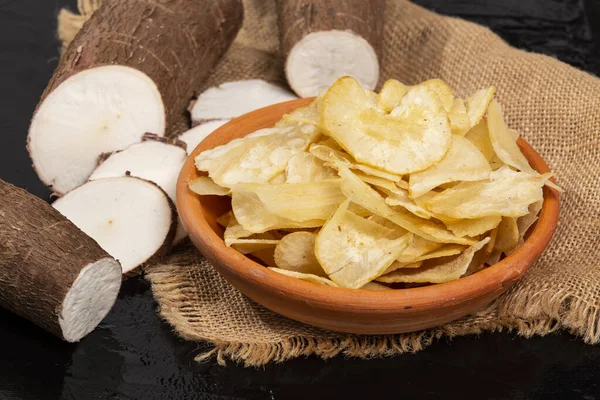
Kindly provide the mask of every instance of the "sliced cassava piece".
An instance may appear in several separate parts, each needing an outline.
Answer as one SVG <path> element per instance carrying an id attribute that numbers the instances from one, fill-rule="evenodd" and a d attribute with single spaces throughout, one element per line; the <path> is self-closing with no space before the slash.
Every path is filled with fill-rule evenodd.
<path id="1" fill-rule="evenodd" d="M 485 179 L 489 176 L 491 169 L 485 156 L 479 151 L 477 147 L 468 140 L 461 136 L 453 135 L 452 139 L 452 143 L 449 150 L 440 162 L 422 171 L 411 174 L 409 178 L 409 191 L 412 197 L 418 197 L 445 183 L 460 181 L 476 181 Z"/>
<path id="2" fill-rule="evenodd" d="M 237 117 L 247 113 L 270 105 L 296 99 L 298 97 L 287 89 L 260 79 L 253 79 L 251 80 L 245 80 L 228 82 L 215 87 L 210 88 L 201 93 L 198 98 L 192 105 L 190 109 L 191 116 L 194 123 L 200 123 L 207 120 L 222 119 L 229 119 Z"/>
<path id="3" fill-rule="evenodd" d="M 170 140 L 146 133 L 141 143 L 134 144 L 121 151 L 116 152 L 108 156 L 94 171 L 89 179 L 94 180 L 104 178 L 120 177 L 128 175 L 141 178 L 155 183 L 162 188 L 175 204 L 176 185 L 180 170 L 187 157 L 184 143 L 177 140 Z M 178 243 L 187 236 L 182 224 L 178 223 L 177 231 L 174 242 Z"/>
<path id="4" fill-rule="evenodd" d="M 241 0 L 218 0 L 207 2 L 199 0 L 175 0 L 159 3 L 138 0 L 104 0 L 102 5 L 83 26 L 62 57 L 34 115 L 29 132 L 29 147 L 34 166 L 41 180 L 56 192 L 63 194 L 84 183 L 95 167 L 98 156 L 102 153 L 122 149 L 138 141 L 145 132 L 162 135 L 172 129 L 175 124 L 185 121 L 187 105 L 231 43 L 242 24 L 243 9 Z"/>
<path id="5" fill-rule="evenodd" d="M 412 269 L 401 268 L 382 276 L 377 279 L 379 282 L 390 283 L 442 283 L 458 279 L 465 274 L 476 252 L 483 248 L 491 239 L 488 237 L 469 247 L 456 257 L 447 257 L 425 261 L 420 268 Z"/>
<path id="6" fill-rule="evenodd" d="M 226 119 L 224 120 L 220 120 L 208 121 L 198 125 L 191 129 L 184 132 L 178 136 L 178 139 L 186 143 L 187 147 L 187 155 L 191 154 L 196 147 L 208 136 L 218 128 L 230 121 Z"/>
<path id="7" fill-rule="evenodd" d="M 452 137 L 449 119 L 436 93 L 426 85 L 418 85 L 411 88 L 403 97 L 398 107 L 394 108 L 390 114 L 383 113 L 376 109 L 376 99 L 372 100 L 356 80 L 345 76 L 331 86 L 323 98 L 322 118 L 325 131 L 358 161 L 364 164 L 380 169 L 389 173 L 401 175 L 420 171 L 428 168 L 442 159 L 451 147 Z"/>
<path id="8" fill-rule="evenodd" d="M 120 262 L 124 273 L 128 272 L 156 257 L 164 255 L 169 249 L 174 238 L 177 221 L 176 211 L 172 202 L 164 191 L 154 183 L 136 177 L 121 177 L 117 178 L 105 178 L 91 181 L 79 187 L 53 203 L 54 207 L 84 232 L 98 242 L 100 246 Z"/>
<path id="9" fill-rule="evenodd" d="M 275 262 L 279 268 L 302 273 L 306 273 L 321 276 L 326 276 L 315 255 L 315 243 L 317 235 L 310 232 L 293 232 L 282 238 L 275 248 L 274 255 Z"/>
<path id="10" fill-rule="evenodd" d="M 239 183 L 267 183 L 278 174 L 284 171 L 290 159 L 297 153 L 303 152 L 316 137 L 318 133 L 318 129 L 310 125 L 305 125 L 301 127 L 285 127 L 261 129 L 242 138 L 233 140 L 226 144 L 203 152 L 195 158 L 195 165 L 201 171 L 206 171 L 210 177 L 220 186 L 230 188 Z"/>
<path id="11" fill-rule="evenodd" d="M 332 281 L 342 287 L 351 288 L 359 288 L 382 274 L 394 261 L 397 256 L 409 245 L 413 238 L 412 234 L 408 233 L 397 239 L 389 239 L 390 230 L 381 225 L 347 211 L 349 200 L 342 203 L 332 217 L 323 227 L 317 236 L 315 244 L 315 254 L 323 269 Z"/>
<path id="12" fill-rule="evenodd" d="M 329 0 L 322 1 L 312 0 L 277 0 L 282 53 L 285 58 L 286 77 L 291 88 L 301 97 L 315 96 L 322 90 L 327 88 L 342 76 L 351 76 L 358 80 L 365 88 L 374 89 L 379 79 L 379 60 L 382 42 L 383 20 L 385 0 L 359 1 Z"/>
<path id="13" fill-rule="evenodd" d="M 121 285 L 121 266 L 91 238 L 44 201 L 20 189 L 0 180 L 0 265 L 0 306 L 29 320 L 46 330 L 69 342 L 76 342 L 93 330 L 107 314 L 114 304 Z"/>

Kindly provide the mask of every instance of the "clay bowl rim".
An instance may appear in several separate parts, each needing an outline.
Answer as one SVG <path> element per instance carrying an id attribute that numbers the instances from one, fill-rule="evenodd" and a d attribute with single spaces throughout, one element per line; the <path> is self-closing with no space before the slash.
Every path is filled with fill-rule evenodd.
<path id="1" fill-rule="evenodd" d="M 209 260 L 220 264 L 249 283 L 280 295 L 301 298 L 308 304 L 335 311 L 351 309 L 355 312 L 369 312 L 375 314 L 384 314 L 394 311 L 402 313 L 416 313 L 450 302 L 454 304 L 465 303 L 501 288 L 502 292 L 523 275 L 529 266 L 536 261 L 546 248 L 556 229 L 559 216 L 559 193 L 554 189 L 544 186 L 544 203 L 536 225 L 522 245 L 514 252 L 499 262 L 467 277 L 450 282 L 414 288 L 379 291 L 356 289 L 337 288 L 311 283 L 286 276 L 270 270 L 264 266 L 227 247 L 203 215 L 203 208 L 199 196 L 189 190 L 188 185 L 189 180 L 201 175 L 194 166 L 194 159 L 200 152 L 228 142 L 240 130 L 247 130 L 241 137 L 259 128 L 246 128 L 262 120 L 262 127 L 272 126 L 284 114 L 311 102 L 314 98 L 303 98 L 273 105 L 249 113 L 234 119 L 219 128 L 201 142 L 188 157 L 180 173 L 177 184 L 177 208 L 184 225 L 193 242 Z M 550 171 L 546 163 L 536 151 L 520 138 L 518 143 L 533 168 L 542 174 Z M 221 141 L 220 136 L 230 139 Z"/>

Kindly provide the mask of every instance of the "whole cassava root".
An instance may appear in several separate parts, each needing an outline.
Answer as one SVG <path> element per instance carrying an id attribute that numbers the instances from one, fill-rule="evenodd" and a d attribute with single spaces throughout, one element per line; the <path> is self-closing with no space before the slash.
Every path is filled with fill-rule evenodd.
<path id="1" fill-rule="evenodd" d="M 45 202 L 21 189 L 0 180 L 0 306 L 28 319 L 44 329 L 69 342 L 77 341 L 94 329 L 110 310 L 117 296 L 121 283 L 121 268 L 119 263 L 102 250 L 98 244 Z"/>
<path id="2" fill-rule="evenodd" d="M 135 68 L 149 76 L 157 86 L 162 96 L 165 106 L 167 129 L 183 117 L 190 100 L 210 74 L 213 68 L 229 47 L 240 28 L 243 20 L 243 5 L 241 0 L 163 0 L 159 1 L 141 0 L 103 0 L 103 4 L 84 25 L 63 55 L 42 97 L 41 101 L 67 78 L 81 71 L 103 65 L 121 65 Z"/>
<path id="3" fill-rule="evenodd" d="M 120 150 L 139 141 L 144 133 L 149 132 L 162 136 L 166 134 L 173 136 L 188 128 L 187 106 L 231 43 L 240 28 L 243 17 L 242 0 L 160 0 L 104 0 L 102 5 L 85 24 L 62 56 L 34 114 L 29 131 L 28 147 L 33 164 L 40 179 L 56 193 L 62 195 L 83 184 L 97 165 L 99 154 Z"/>
<path id="4" fill-rule="evenodd" d="M 337 79 L 345 75 L 354 76 L 365 88 L 374 89 L 379 77 L 379 61 L 382 44 L 383 19 L 385 0 L 276 0 L 279 19 L 279 28 L 281 39 L 281 50 L 286 59 L 285 66 L 287 80 L 292 89 L 301 97 L 315 96 L 322 90 L 328 87 Z"/>

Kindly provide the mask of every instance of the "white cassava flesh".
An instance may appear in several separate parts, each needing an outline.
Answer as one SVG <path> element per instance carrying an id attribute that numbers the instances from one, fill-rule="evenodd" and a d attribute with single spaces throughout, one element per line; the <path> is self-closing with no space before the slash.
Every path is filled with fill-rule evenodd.
<path id="1" fill-rule="evenodd" d="M 54 202 L 53 206 L 80 229 L 95 240 L 108 253 L 120 262 L 124 273 L 130 272 L 169 246 L 173 236 L 174 221 L 175 215 L 173 206 L 165 192 L 152 182 L 132 177 L 100 179 L 86 183 Z"/>
<path id="2" fill-rule="evenodd" d="M 187 147 L 187 155 L 191 154 L 196 147 L 208 136 L 218 128 L 227 123 L 230 119 L 220 120 L 208 121 L 201 124 L 185 132 L 178 136 L 178 139 L 186 143 Z"/>
<path id="3" fill-rule="evenodd" d="M 28 145 L 33 164 L 41 180 L 56 192 L 63 194 L 84 183 L 97 165 L 99 156 L 103 153 L 119 150 L 139 141 L 144 133 L 149 132 L 162 136 L 165 129 L 165 111 L 161 96 L 154 82 L 145 74 L 135 69 L 122 66 L 102 66 L 78 73 L 67 79 L 46 97 L 33 117 L 29 132 Z"/>
<path id="4" fill-rule="evenodd" d="M 160 186 L 174 203 L 176 199 L 176 186 L 179 173 L 187 157 L 186 151 L 180 146 L 156 140 L 145 140 L 141 143 L 134 144 L 123 150 L 112 154 L 101 163 L 94 171 L 89 179 L 94 180 L 104 178 L 111 178 L 122 177 L 127 174 L 153 182 Z M 176 236 L 174 240 L 175 244 L 185 238 L 187 234 L 179 220 Z"/>
<path id="5" fill-rule="evenodd" d="M 215 87 L 210 88 L 201 93 L 191 108 L 191 117 L 194 122 L 198 122 L 215 119 L 228 119 L 237 117 L 247 113 L 270 105 L 295 99 L 298 97 L 284 88 L 259 79 L 245 80 L 228 82 Z"/>
<path id="6" fill-rule="evenodd" d="M 59 318 L 59 323 L 65 340 L 69 342 L 77 342 L 97 327 L 111 309 L 117 297 L 121 284 L 121 267 L 118 262 L 111 258 L 103 258 L 84 267 L 65 296 Z"/>
<path id="7" fill-rule="evenodd" d="M 376 52 L 366 39 L 352 32 L 339 30 L 329 30 L 310 33 L 297 42 L 288 55 L 285 67 L 287 80 L 291 88 L 301 97 L 308 97 L 315 96 L 330 86 L 338 79 L 344 76 L 350 76 L 359 81 L 362 87 L 373 90 L 379 78 L 379 65 Z"/>

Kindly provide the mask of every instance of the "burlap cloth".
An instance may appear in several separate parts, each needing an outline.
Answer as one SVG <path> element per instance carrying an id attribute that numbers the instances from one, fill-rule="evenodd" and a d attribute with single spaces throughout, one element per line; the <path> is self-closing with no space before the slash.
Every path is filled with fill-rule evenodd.
<path id="1" fill-rule="evenodd" d="M 600 80 L 547 56 L 533 54 L 511 48 L 488 29 L 462 20 L 441 16 L 402 0 L 389 0 L 387 4 L 381 74 L 382 79 L 395 78 L 409 84 L 437 77 L 449 82 L 461 96 L 483 86 L 494 85 L 509 122 L 545 159 L 556 174 L 559 183 L 566 191 L 562 196 L 561 217 L 557 233 L 543 256 L 519 282 L 486 309 L 477 314 L 434 329 L 408 334 L 380 336 L 362 336 L 331 332 L 311 327 L 277 315 L 251 301 L 232 287 L 191 247 L 180 249 L 162 264 L 151 267 L 147 273 L 162 317 L 172 325 L 176 333 L 187 340 L 211 342 L 213 349 L 196 357 L 200 360 L 215 356 L 221 364 L 228 358 L 252 367 L 313 354 L 323 358 L 339 355 L 362 357 L 388 356 L 421 350 L 437 339 L 494 331 L 509 330 L 523 336 L 544 335 L 563 328 L 580 337 L 587 343 L 594 344 L 600 341 L 600 148 Z M 281 60 L 278 54 L 279 38 L 273 0 L 245 0 L 245 25 L 229 51 L 206 86 L 237 79 L 262 78 L 285 84 Z M 69 41 L 100 0 L 80 0 L 81 17 L 65 11 L 60 13 L 59 36 L 64 41 Z"/>

